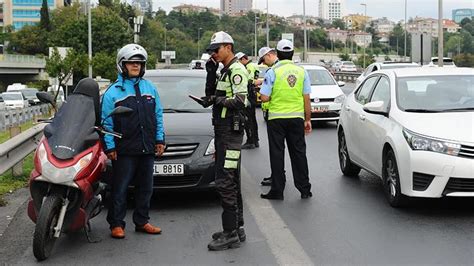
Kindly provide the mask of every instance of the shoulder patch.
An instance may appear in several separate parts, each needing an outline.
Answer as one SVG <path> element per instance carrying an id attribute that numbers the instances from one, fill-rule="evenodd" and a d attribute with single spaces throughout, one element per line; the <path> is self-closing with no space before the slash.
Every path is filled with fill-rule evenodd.
<path id="1" fill-rule="evenodd" d="M 239 74 L 237 74 L 233 76 L 232 81 L 234 85 L 240 85 L 242 81 L 242 76 Z"/>

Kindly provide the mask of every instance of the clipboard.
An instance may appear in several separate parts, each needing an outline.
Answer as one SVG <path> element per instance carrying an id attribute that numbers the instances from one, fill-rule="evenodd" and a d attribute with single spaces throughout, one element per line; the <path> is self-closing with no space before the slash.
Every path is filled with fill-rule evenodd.
<path id="1" fill-rule="evenodd" d="M 199 104 L 202 105 L 204 104 L 204 101 L 199 97 L 189 94 L 188 96 Z"/>

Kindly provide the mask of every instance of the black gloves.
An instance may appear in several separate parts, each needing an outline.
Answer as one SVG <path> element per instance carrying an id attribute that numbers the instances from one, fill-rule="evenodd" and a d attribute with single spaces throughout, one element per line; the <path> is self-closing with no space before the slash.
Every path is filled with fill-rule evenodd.
<path id="1" fill-rule="evenodd" d="M 206 70 L 208 73 L 213 72 L 211 73 L 216 73 L 219 65 L 216 61 L 213 61 L 215 60 L 211 58 L 206 62 L 205 66 Z"/>
<path id="2" fill-rule="evenodd" d="M 202 102 L 201 105 L 205 108 L 206 108 L 212 105 L 213 103 L 214 105 L 215 97 L 214 95 L 210 95 L 212 96 L 207 96 L 201 97 Z"/>
<path id="3" fill-rule="evenodd" d="M 212 58 L 207 61 L 205 66 L 206 68 L 207 74 L 206 78 L 205 95 L 208 96 L 215 95 L 216 88 L 217 84 L 217 74 L 218 64 L 219 63 L 215 62 Z"/>

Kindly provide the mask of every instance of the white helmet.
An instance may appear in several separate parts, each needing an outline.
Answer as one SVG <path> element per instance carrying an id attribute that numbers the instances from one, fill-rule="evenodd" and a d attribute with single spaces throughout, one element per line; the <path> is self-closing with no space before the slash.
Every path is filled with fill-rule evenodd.
<path id="1" fill-rule="evenodd" d="M 117 54 L 116 63 L 117 69 L 120 74 L 126 74 L 126 71 L 124 66 L 124 62 L 129 61 L 137 61 L 141 62 L 142 66 L 140 73 L 141 78 L 144 74 L 145 70 L 146 62 L 148 58 L 148 55 L 145 49 L 141 46 L 137 44 L 128 44 L 121 48 Z"/>

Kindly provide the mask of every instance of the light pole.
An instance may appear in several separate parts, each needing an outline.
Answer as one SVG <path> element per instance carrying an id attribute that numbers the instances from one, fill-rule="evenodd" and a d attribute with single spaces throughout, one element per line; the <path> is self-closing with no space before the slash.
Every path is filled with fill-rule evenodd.
<path id="1" fill-rule="evenodd" d="M 305 0 L 303 0 L 303 14 L 304 32 L 304 51 L 303 62 L 307 62 L 307 34 L 306 21 L 305 4 Z"/>
<path id="2" fill-rule="evenodd" d="M 167 27 L 168 23 L 165 23 L 165 28 L 164 37 L 164 41 L 165 51 L 167 51 L 167 35 L 166 37 L 167 33 Z"/>
<path id="3" fill-rule="evenodd" d="M 267 13 L 266 18 L 266 46 L 269 47 L 269 11 L 268 0 L 266 2 L 266 9 Z"/>
<path id="4" fill-rule="evenodd" d="M 89 63 L 88 70 L 89 78 L 92 78 L 93 74 L 92 73 L 92 38 L 91 19 L 91 4 L 90 0 L 87 1 L 88 15 L 88 51 Z"/>
<path id="5" fill-rule="evenodd" d="M 443 17 L 442 11 L 443 12 L 442 2 L 444 1 L 440 0 L 439 0 L 438 9 L 438 55 L 438 65 L 439 67 L 443 67 L 444 56 L 443 53 L 443 36 L 443 25 L 442 21 Z"/>
<path id="6" fill-rule="evenodd" d="M 197 48 L 198 46 L 197 51 L 197 59 L 201 58 L 200 57 L 199 54 L 200 56 L 200 42 L 199 44 L 200 40 L 200 30 L 203 28 L 199 27 L 201 28 L 198 28 L 198 33 Z"/>
<path id="7" fill-rule="evenodd" d="M 366 38 L 364 34 L 363 37 L 363 67 L 365 70 L 366 60 L 365 50 L 366 42 Z M 365 3 L 361 3 L 362 6 L 364 6 L 364 20 L 368 19 L 367 18 L 367 4 Z M 365 21 L 364 26 L 364 33 L 366 30 L 366 25 L 367 21 Z"/>
<path id="8" fill-rule="evenodd" d="M 404 29 L 405 27 L 404 34 L 404 58 L 403 62 L 404 61 L 406 60 L 407 52 L 407 0 L 405 0 L 405 25 Z"/>
<path id="9" fill-rule="evenodd" d="M 255 37 L 254 35 L 255 38 L 254 43 L 255 41 L 254 46 L 254 58 L 257 58 L 257 44 L 258 46 L 257 41 L 257 21 L 259 18 L 258 19 L 256 12 L 255 14 L 255 35 L 254 33 Z"/>

